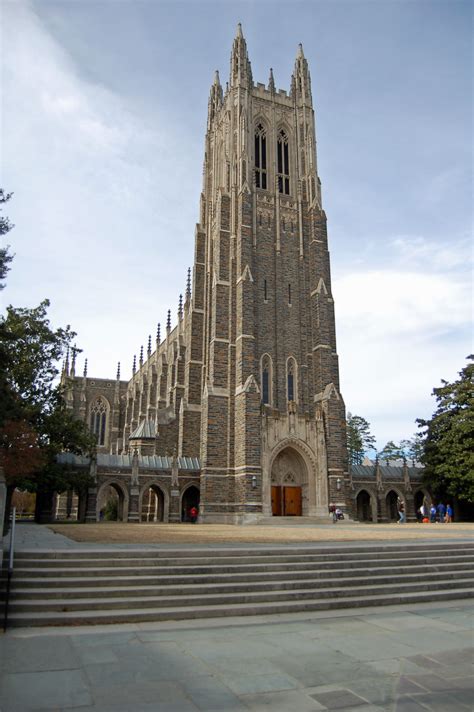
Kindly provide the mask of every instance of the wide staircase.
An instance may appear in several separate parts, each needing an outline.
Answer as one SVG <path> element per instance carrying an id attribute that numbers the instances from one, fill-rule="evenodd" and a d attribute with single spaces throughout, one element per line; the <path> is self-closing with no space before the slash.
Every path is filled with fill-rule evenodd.
<path id="1" fill-rule="evenodd" d="M 390 544 L 275 547 L 252 545 L 247 547 L 165 550 L 71 550 L 17 553 L 12 581 L 9 611 L 9 626 L 76 625 L 155 621 L 232 616 L 273 614 L 470 598 L 474 595 L 474 543 L 410 544 Z"/>

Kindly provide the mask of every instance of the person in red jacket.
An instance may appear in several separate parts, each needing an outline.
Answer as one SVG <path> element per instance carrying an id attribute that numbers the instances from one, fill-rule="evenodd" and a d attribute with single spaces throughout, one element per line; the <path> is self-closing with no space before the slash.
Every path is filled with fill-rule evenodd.
<path id="1" fill-rule="evenodd" d="M 198 515 L 198 511 L 196 507 L 194 506 L 190 508 L 189 513 L 189 517 L 191 522 L 194 523 L 196 522 Z"/>

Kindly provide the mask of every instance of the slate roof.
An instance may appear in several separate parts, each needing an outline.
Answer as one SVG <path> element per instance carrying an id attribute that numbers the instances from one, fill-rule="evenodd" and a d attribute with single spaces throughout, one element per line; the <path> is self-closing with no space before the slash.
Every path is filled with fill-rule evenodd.
<path id="1" fill-rule="evenodd" d="M 351 465 L 351 471 L 353 480 L 375 480 L 375 465 Z M 403 467 L 380 465 L 381 475 L 383 480 L 392 481 L 403 481 Z M 417 467 L 408 467 L 409 476 L 411 480 L 421 480 L 424 472 L 423 468 Z"/>
<path id="2" fill-rule="evenodd" d="M 129 436 L 129 440 L 138 439 L 147 440 L 145 439 L 150 439 L 154 440 L 156 438 L 157 434 L 156 424 L 154 420 L 148 419 L 144 419 L 139 425 L 133 433 Z"/>
<path id="3" fill-rule="evenodd" d="M 114 455 L 101 453 L 97 455 L 97 467 L 108 467 L 118 469 L 131 469 L 131 455 Z M 172 458 L 153 455 L 148 456 L 144 455 L 138 456 L 140 469 L 161 470 L 171 470 L 172 466 Z M 64 452 L 57 455 L 57 461 L 62 464 L 67 464 L 80 467 L 88 467 L 90 463 L 90 458 L 69 453 Z M 179 470 L 196 471 L 200 471 L 200 462 L 198 458 L 182 457 L 177 458 Z"/>

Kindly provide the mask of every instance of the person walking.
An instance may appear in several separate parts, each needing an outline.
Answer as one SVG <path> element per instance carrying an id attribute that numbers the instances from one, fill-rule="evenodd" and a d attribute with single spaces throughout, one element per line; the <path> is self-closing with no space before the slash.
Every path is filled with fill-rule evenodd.
<path id="1" fill-rule="evenodd" d="M 405 506 L 403 501 L 399 499 L 398 508 L 398 513 L 399 517 L 398 524 L 402 524 L 406 522 L 405 511 Z"/>
<path id="2" fill-rule="evenodd" d="M 446 508 L 446 507 L 443 502 L 440 502 L 437 507 L 437 510 L 440 524 L 445 522 Z"/>
<path id="3" fill-rule="evenodd" d="M 445 523 L 452 523 L 453 511 L 452 505 L 448 503 L 446 509 Z"/>
<path id="4" fill-rule="evenodd" d="M 436 508 L 434 504 L 432 504 L 430 508 L 430 522 L 432 523 L 436 523 Z"/>

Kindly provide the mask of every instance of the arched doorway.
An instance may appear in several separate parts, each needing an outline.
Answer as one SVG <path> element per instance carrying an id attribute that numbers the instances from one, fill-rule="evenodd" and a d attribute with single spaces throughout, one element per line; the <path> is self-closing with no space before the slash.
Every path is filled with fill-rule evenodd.
<path id="1" fill-rule="evenodd" d="M 365 490 L 361 490 L 357 496 L 356 501 L 357 513 L 357 517 L 359 521 L 373 521 L 372 511 L 371 498 L 370 494 Z"/>
<path id="2" fill-rule="evenodd" d="M 157 485 L 153 484 L 143 492 L 141 503 L 141 512 L 140 521 L 145 522 L 162 522 L 164 518 L 164 496 L 162 490 Z"/>
<path id="3" fill-rule="evenodd" d="M 189 521 L 189 513 L 190 509 L 194 507 L 199 511 L 200 497 L 200 491 L 198 487 L 192 485 L 185 490 L 182 496 L 181 507 L 181 522 Z"/>
<path id="4" fill-rule="evenodd" d="M 386 505 L 387 517 L 389 521 L 398 521 L 398 504 L 399 496 L 395 491 L 391 490 L 386 497 Z"/>
<path id="5" fill-rule="evenodd" d="M 291 447 L 287 447 L 278 454 L 273 463 L 271 474 L 271 499 L 273 516 L 303 516 L 303 501 L 308 478 L 306 465 L 301 455 Z"/>
<path id="6" fill-rule="evenodd" d="M 122 488 L 117 484 L 112 482 L 103 486 L 100 490 L 98 496 L 98 503 L 99 521 L 123 521 L 124 517 L 124 502 L 125 498 Z"/>

